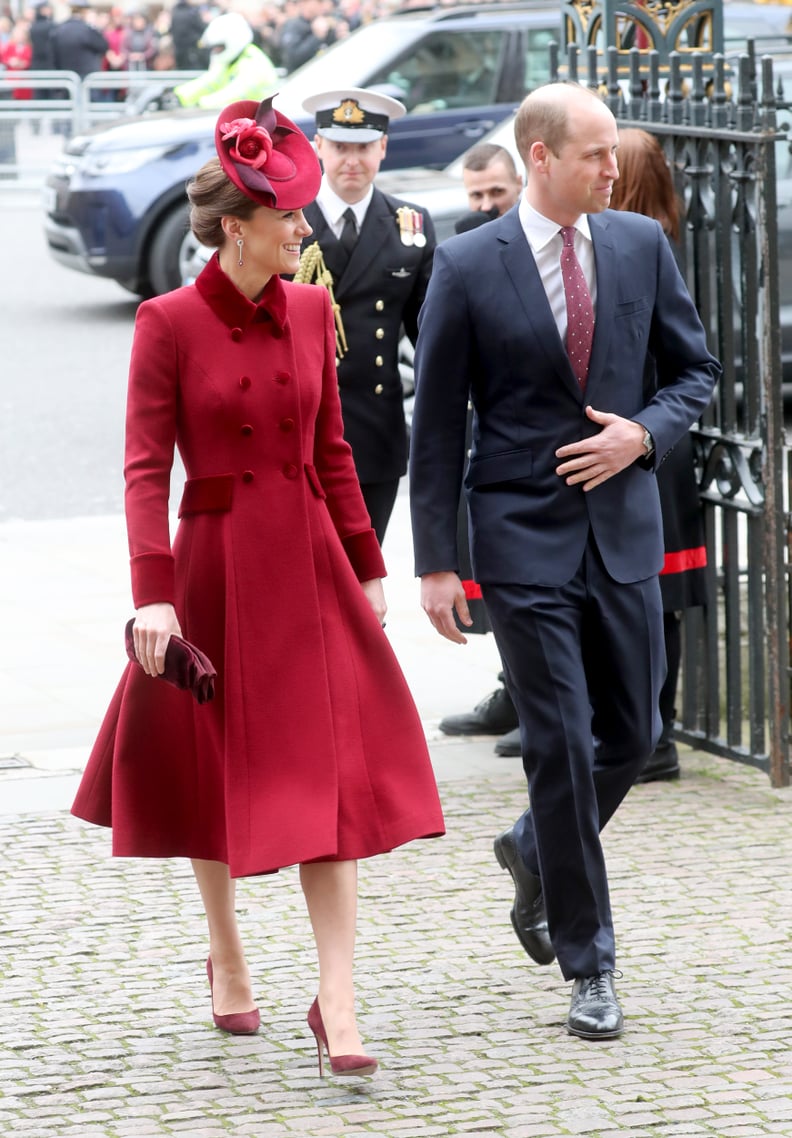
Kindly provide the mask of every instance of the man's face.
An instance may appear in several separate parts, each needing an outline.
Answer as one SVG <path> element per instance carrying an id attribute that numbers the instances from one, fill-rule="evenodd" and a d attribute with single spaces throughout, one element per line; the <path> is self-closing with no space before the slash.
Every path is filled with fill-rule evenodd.
<path id="1" fill-rule="evenodd" d="M 569 137 L 556 156 L 542 142 L 532 145 L 532 158 L 536 164 L 536 178 L 532 170 L 529 182 L 529 200 L 541 213 L 562 225 L 572 225 L 582 213 L 599 213 L 609 207 L 613 183 L 619 176 L 616 154 L 618 146 L 618 129 L 614 118 L 604 105 L 592 101 L 591 106 L 587 104 L 570 108 L 569 123 Z"/>
<path id="2" fill-rule="evenodd" d="M 350 204 L 358 202 L 365 196 L 379 169 L 386 152 L 387 139 L 383 137 L 367 143 L 339 142 L 316 135 L 315 141 L 318 154 L 322 162 L 325 174 L 332 189 L 341 199 Z"/>
<path id="3" fill-rule="evenodd" d="M 484 170 L 463 169 L 462 178 L 468 197 L 469 210 L 488 212 L 496 208 L 499 216 L 508 211 L 518 201 L 522 188 L 522 182 L 518 175 L 511 173 L 502 159 L 495 158 Z"/>

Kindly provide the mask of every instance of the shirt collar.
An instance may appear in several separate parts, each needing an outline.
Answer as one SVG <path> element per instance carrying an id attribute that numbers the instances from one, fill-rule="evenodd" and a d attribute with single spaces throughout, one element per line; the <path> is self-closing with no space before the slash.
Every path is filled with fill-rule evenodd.
<path id="1" fill-rule="evenodd" d="M 541 214 L 531 205 L 523 195 L 520 200 L 519 211 L 520 222 L 533 249 L 538 252 L 543 249 L 553 237 L 557 236 L 561 227 L 557 222 L 553 221 Z M 587 214 L 581 214 L 574 223 L 574 227 L 587 239 L 591 242 L 591 233 Z"/>
<path id="2" fill-rule="evenodd" d="M 373 182 L 369 187 L 365 197 L 360 201 L 353 204 L 343 201 L 330 186 L 324 173 L 316 200 L 330 225 L 334 227 L 340 225 L 346 210 L 351 208 L 355 215 L 357 226 L 359 232 L 373 195 Z"/>

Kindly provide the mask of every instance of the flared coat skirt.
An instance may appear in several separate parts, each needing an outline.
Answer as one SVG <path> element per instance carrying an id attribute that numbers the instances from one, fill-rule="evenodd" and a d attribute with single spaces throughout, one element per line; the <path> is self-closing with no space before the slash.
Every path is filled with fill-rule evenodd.
<path id="1" fill-rule="evenodd" d="M 384 852 L 411 840 L 443 833 L 443 819 L 422 725 L 392 649 L 357 580 L 320 493 L 310 478 L 298 477 L 284 490 L 295 494 L 296 515 L 305 520 L 291 539 L 250 542 L 250 526 L 261 525 L 261 510 L 247 507 L 241 492 L 228 512 L 200 513 L 182 518 L 174 545 L 178 612 L 184 636 L 208 654 L 218 671 L 215 699 L 205 705 L 131 662 L 124 671 L 97 738 L 72 811 L 88 821 L 113 827 L 113 853 L 122 856 L 186 856 L 226 862 L 233 877 L 270 872 L 302 861 L 361 858 Z"/>

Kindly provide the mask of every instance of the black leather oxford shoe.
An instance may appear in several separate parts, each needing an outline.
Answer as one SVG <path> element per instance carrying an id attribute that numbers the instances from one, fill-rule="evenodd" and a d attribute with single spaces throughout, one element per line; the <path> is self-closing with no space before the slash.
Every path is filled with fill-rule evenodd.
<path id="1" fill-rule="evenodd" d="M 549 935 L 540 878 L 529 871 L 518 852 L 512 831 L 506 831 L 494 840 L 494 852 L 499 865 L 510 872 L 515 886 L 515 899 L 511 914 L 511 919 L 516 935 L 527 954 L 539 965 L 549 965 L 555 960 L 555 954 Z"/>
<path id="2" fill-rule="evenodd" d="M 679 760 L 676 744 L 672 741 L 664 744 L 659 744 L 655 751 L 651 754 L 645 766 L 635 780 L 635 784 L 642 784 L 654 781 L 667 781 L 681 778 Z"/>
<path id="3" fill-rule="evenodd" d="M 496 743 L 494 747 L 495 753 L 502 757 L 520 757 L 522 752 L 521 749 L 521 737 L 519 726 L 514 729 L 504 734 Z"/>
<path id="4" fill-rule="evenodd" d="M 477 704 L 473 711 L 444 717 L 439 723 L 439 727 L 442 732 L 449 735 L 461 735 L 490 734 L 501 735 L 518 726 L 517 714 L 506 687 L 500 687 Z"/>
<path id="5" fill-rule="evenodd" d="M 588 1040 L 619 1038 L 623 1031 L 623 1014 L 616 995 L 613 972 L 607 971 L 589 977 L 576 979 L 573 985 L 570 1010 L 566 1026 L 570 1033 Z"/>

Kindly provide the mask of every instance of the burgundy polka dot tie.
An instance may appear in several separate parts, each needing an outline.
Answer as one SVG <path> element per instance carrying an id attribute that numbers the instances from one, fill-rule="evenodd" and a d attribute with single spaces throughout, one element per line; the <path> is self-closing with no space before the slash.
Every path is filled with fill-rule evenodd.
<path id="1" fill-rule="evenodd" d="M 572 367 L 581 389 L 585 389 L 592 346 L 595 321 L 592 300 L 584 274 L 574 250 L 575 227 L 565 226 L 560 231 L 563 241 L 563 246 L 560 260 L 566 300 L 567 318 L 567 351 Z"/>

